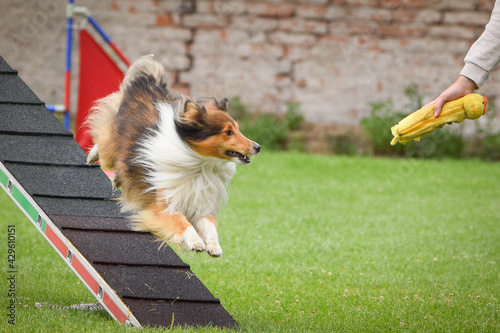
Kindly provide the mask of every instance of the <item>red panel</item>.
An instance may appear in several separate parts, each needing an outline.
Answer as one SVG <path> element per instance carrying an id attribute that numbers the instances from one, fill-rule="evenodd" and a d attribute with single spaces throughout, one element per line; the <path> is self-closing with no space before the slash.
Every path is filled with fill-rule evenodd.
<path id="1" fill-rule="evenodd" d="M 104 293 L 103 298 L 103 302 L 109 310 L 116 318 L 119 322 L 124 323 L 128 320 L 130 320 L 128 318 L 119 308 L 107 294 L 108 293 Z"/>
<path id="2" fill-rule="evenodd" d="M 63 242 L 53 231 L 50 227 L 51 226 L 47 225 L 46 228 L 45 234 L 53 245 L 57 248 L 57 249 L 65 258 L 67 255 L 68 249 L 66 245 Z"/>
<path id="3" fill-rule="evenodd" d="M 109 94 L 118 90 L 124 74 L 120 69 L 86 30 L 82 29 L 79 33 L 80 64 L 79 75 L 78 102 L 75 129 L 76 127 L 75 140 L 88 152 L 93 145 L 91 137 L 87 132 L 88 128 L 83 126 L 91 107 L 96 100 L 106 96 Z"/>
<path id="4" fill-rule="evenodd" d="M 98 293 L 99 285 L 98 283 L 92 276 L 83 266 L 78 260 L 76 257 L 73 257 L 72 264 L 72 266 L 82 278 L 90 287 L 92 291 L 96 294 Z"/>

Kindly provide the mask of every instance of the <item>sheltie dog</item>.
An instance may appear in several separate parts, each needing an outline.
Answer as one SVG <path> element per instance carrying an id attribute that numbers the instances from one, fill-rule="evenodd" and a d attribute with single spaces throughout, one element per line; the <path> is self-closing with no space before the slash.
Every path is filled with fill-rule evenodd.
<path id="1" fill-rule="evenodd" d="M 236 169 L 235 163 L 250 164 L 250 156 L 260 153 L 260 145 L 246 138 L 240 131 L 238 125 L 227 112 L 228 100 L 211 98 L 192 100 L 184 96 L 175 97 L 167 90 L 166 75 L 163 65 L 153 60 L 152 55 L 140 58 L 127 71 L 119 91 L 97 101 L 87 121 L 87 125 L 95 144 L 89 153 L 87 163 L 91 164 L 99 160 L 103 169 L 114 170 L 113 185 L 123 191 L 120 198 L 124 211 L 131 211 L 132 229 L 151 232 L 163 243 L 170 242 L 181 245 L 188 250 L 205 251 L 213 257 L 221 256 L 222 251 L 218 238 L 216 216 L 222 204 L 227 198 L 227 188 Z"/>

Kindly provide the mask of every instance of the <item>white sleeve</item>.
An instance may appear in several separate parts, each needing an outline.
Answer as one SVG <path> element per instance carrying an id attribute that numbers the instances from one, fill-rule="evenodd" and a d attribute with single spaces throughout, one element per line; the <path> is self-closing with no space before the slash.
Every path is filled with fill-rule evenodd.
<path id="1" fill-rule="evenodd" d="M 487 80 L 490 74 L 500 61 L 500 0 L 496 0 L 491 16 L 490 20 L 486 26 L 484 31 L 482 34 L 471 47 L 464 60 L 465 64 L 460 74 L 470 79 L 475 82 L 478 88 Z"/>

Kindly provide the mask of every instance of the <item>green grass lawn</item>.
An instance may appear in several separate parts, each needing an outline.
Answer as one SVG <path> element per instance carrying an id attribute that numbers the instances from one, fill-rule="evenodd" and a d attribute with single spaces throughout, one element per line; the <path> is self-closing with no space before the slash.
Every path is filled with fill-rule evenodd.
<path id="1" fill-rule="evenodd" d="M 427 332 L 500 332 L 500 164 L 480 162 L 475 160 L 459 161 L 454 160 L 432 161 L 401 159 L 377 159 L 358 157 L 329 157 L 292 153 L 264 153 L 247 166 L 239 167 L 232 185 L 230 199 L 219 216 L 219 230 L 224 256 L 213 260 L 205 254 L 180 252 L 181 256 L 241 326 L 242 332 L 375 332 L 398 331 Z M 3 191 L 0 195 L 0 222 L 3 238 L 7 239 L 7 224 L 15 224 L 17 236 L 17 332 L 111 332 L 136 331 L 116 324 L 104 311 L 93 312 L 35 307 L 35 302 L 64 305 L 96 301 Z M 3 297 L 2 310 L 6 307 L 7 241 L 1 241 L 2 276 L 0 288 Z M 6 327 L 6 315 L 2 313 L 0 330 Z M 201 332 L 218 330 L 205 328 L 196 330 Z"/>

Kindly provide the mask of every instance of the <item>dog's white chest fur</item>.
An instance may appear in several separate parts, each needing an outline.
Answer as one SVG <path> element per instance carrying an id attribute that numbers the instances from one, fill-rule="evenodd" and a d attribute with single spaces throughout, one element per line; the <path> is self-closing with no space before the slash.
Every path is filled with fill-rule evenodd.
<path id="1" fill-rule="evenodd" d="M 222 204 L 227 198 L 227 187 L 233 176 L 236 169 L 235 163 L 225 161 L 215 158 L 202 156 L 193 151 L 185 142 L 180 139 L 176 131 L 174 121 L 175 114 L 171 105 L 163 103 L 156 106 L 161 115 L 158 130 L 148 135 L 148 139 L 141 142 L 140 156 L 143 157 L 138 162 L 148 169 L 147 179 L 151 186 L 150 190 L 160 192 L 168 206 L 168 211 L 172 213 L 182 213 L 191 223 L 195 223 L 205 216 L 216 215 Z"/>

